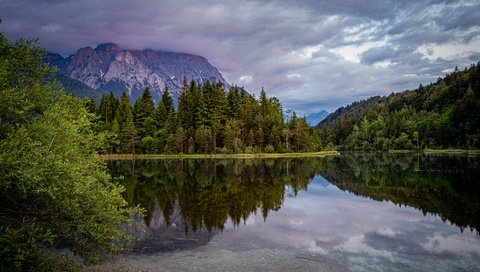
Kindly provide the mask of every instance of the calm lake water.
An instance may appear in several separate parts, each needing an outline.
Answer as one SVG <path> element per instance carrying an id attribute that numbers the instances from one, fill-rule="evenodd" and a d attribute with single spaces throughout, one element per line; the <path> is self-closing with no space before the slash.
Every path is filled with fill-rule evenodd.
<path id="1" fill-rule="evenodd" d="M 250 160 L 155 160 L 109 161 L 112 176 L 125 178 L 118 180 L 126 187 L 125 198 L 132 205 L 141 205 L 146 211 L 144 217 L 136 217 L 137 227 L 130 229 L 136 236 L 132 251 L 104 266 L 133 270 L 168 271 L 432 271 L 480 271 L 480 157 L 406 154 L 344 154 L 335 157 L 300 159 Z"/>

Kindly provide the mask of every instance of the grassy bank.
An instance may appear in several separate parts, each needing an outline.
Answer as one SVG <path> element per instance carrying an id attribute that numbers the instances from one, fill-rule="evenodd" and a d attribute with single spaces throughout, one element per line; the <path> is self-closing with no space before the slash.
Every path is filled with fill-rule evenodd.
<path id="1" fill-rule="evenodd" d="M 480 155 L 480 150 L 474 149 L 471 150 L 467 149 L 425 149 L 422 151 L 426 154 L 463 154 Z"/>
<path id="2" fill-rule="evenodd" d="M 333 156 L 340 154 L 336 151 L 322 151 L 320 152 L 296 153 L 266 153 L 244 154 L 107 154 L 99 155 L 100 158 L 108 160 L 119 160 L 123 159 L 127 160 L 134 159 L 259 159 L 282 158 L 294 158 L 317 157 Z"/>
<path id="3" fill-rule="evenodd" d="M 480 150 L 474 149 L 425 149 L 421 150 L 389 150 L 388 153 L 414 153 L 433 154 L 463 154 L 476 155 L 480 155 Z"/>

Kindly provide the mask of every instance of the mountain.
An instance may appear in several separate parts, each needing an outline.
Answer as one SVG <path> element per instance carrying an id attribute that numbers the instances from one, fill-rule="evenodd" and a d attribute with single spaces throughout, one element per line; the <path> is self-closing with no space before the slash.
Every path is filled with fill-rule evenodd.
<path id="1" fill-rule="evenodd" d="M 358 121 L 361 117 L 366 109 L 372 107 L 372 105 L 384 103 L 387 101 L 387 97 L 383 96 L 375 96 L 364 100 L 356 101 L 349 105 L 344 107 L 340 107 L 332 113 L 325 117 L 317 126 L 325 126 L 331 128 L 338 124 L 341 120 L 354 121 Z M 348 126 L 349 130 L 352 127 Z"/>
<path id="2" fill-rule="evenodd" d="M 229 85 L 216 68 L 210 64 L 206 58 L 191 54 L 149 50 L 123 50 L 113 43 L 99 44 L 96 48 L 87 47 L 79 49 L 75 54 L 65 58 L 58 54 L 49 53 L 46 58 L 46 62 L 51 66 L 56 67 L 59 73 L 81 82 L 100 93 L 112 91 L 118 96 L 124 89 L 128 91 L 131 98 L 135 101 L 142 93 L 144 88 L 149 87 L 155 101 L 159 100 L 165 86 L 169 86 L 172 95 L 177 98 L 185 76 L 189 82 L 193 79 L 200 83 L 208 81 L 221 83 L 228 89 Z"/>
<path id="3" fill-rule="evenodd" d="M 323 110 L 321 111 L 316 113 L 308 114 L 310 115 L 306 116 L 307 122 L 310 126 L 315 126 L 317 125 L 329 115 L 329 114 L 327 111 Z"/>
<path id="4" fill-rule="evenodd" d="M 376 96 L 338 109 L 322 121 L 318 126 L 324 142 L 336 146 L 340 149 L 355 150 L 377 150 L 439 148 L 480 148 L 480 62 L 462 71 L 457 69 L 443 78 L 438 78 L 437 82 L 425 86 L 421 85 L 416 89 L 384 96 Z"/>
<path id="5" fill-rule="evenodd" d="M 100 93 L 78 80 L 69 77 L 61 73 L 57 72 L 48 79 L 50 81 L 57 81 L 61 83 L 65 92 L 70 93 L 78 97 L 83 98 L 87 97 L 92 98 L 96 101 L 100 101 Z"/>

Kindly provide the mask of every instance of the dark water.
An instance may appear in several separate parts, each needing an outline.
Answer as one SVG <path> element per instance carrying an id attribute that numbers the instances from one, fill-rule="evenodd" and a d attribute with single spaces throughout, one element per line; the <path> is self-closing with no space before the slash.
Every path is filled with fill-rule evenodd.
<path id="1" fill-rule="evenodd" d="M 173 260 L 188 259 L 189 263 L 170 263 L 173 269 L 195 265 L 195 270 L 286 270 L 314 271 L 327 270 L 350 271 L 480 271 L 480 157 L 401 154 L 348 154 L 329 158 L 258 160 L 160 160 L 110 161 L 112 176 L 123 176 L 125 180 L 120 180 L 126 187 L 125 197 L 130 204 L 142 206 L 146 211 L 144 218 L 135 218 L 141 224 L 135 231 L 137 239 L 126 263 L 133 262 L 134 266 L 160 271 Z M 244 266 L 241 258 L 255 262 L 255 267 Z"/>

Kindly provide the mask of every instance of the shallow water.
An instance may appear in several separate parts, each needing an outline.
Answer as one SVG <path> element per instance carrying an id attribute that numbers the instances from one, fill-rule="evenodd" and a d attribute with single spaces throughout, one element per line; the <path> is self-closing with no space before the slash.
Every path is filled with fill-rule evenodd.
<path id="1" fill-rule="evenodd" d="M 480 172 L 480 157 L 375 154 L 349 154 L 324 159 L 256 160 L 123 161 L 110 162 L 110 167 L 114 176 L 123 176 L 127 190 L 125 197 L 132 205 L 141 204 L 147 212 L 144 218 L 136 217 L 139 226 L 133 231 L 137 238 L 131 252 L 94 269 L 101 270 L 119 268 L 123 270 L 176 271 L 418 271 L 480 271 L 480 185 L 478 179 Z"/>

